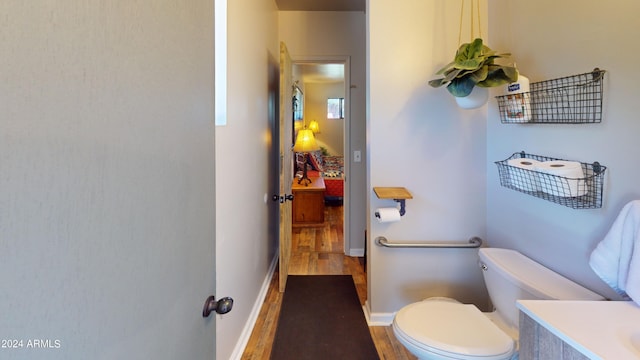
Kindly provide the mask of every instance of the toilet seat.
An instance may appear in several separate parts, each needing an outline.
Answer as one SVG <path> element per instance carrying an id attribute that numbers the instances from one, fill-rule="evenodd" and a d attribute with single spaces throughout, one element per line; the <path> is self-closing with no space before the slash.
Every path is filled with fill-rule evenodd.
<path id="1" fill-rule="evenodd" d="M 394 331 L 401 341 L 403 340 L 422 351 L 432 354 L 434 358 L 468 360 L 477 359 L 490 360 L 509 359 L 513 355 L 515 348 L 514 340 L 497 327 L 492 321 L 473 305 L 450 301 L 434 300 L 427 300 L 411 304 L 401 309 L 395 316 L 393 325 Z"/>

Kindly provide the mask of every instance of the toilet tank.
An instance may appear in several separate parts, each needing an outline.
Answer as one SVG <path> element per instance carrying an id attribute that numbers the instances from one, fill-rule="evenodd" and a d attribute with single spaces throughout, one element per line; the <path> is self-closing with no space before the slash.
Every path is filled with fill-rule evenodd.
<path id="1" fill-rule="evenodd" d="M 554 272 L 520 253 L 514 250 L 495 248 L 481 248 L 479 252 L 480 264 L 489 295 L 497 313 L 509 326 L 518 329 L 518 310 L 516 304 L 516 300 L 604 300 L 603 297 Z"/>

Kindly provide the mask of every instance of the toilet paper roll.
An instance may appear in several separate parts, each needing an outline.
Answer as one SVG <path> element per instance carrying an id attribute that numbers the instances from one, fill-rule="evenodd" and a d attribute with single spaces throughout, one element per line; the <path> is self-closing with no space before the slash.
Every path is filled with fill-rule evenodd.
<path id="1" fill-rule="evenodd" d="M 524 158 L 509 159 L 506 163 L 516 169 L 510 168 L 509 171 L 509 178 L 512 185 L 524 191 L 540 191 L 540 185 L 536 171 L 538 166 L 541 162 L 534 159 Z M 518 169 L 531 170 L 529 171 L 523 171 Z"/>
<path id="2" fill-rule="evenodd" d="M 394 207 L 387 208 L 379 208 L 375 210 L 375 215 L 378 220 L 378 222 L 382 223 L 395 222 L 400 221 L 401 217 L 399 209 Z"/>
<path id="3" fill-rule="evenodd" d="M 587 192 L 587 187 L 584 172 L 581 163 L 572 161 L 555 160 L 557 161 L 550 161 L 540 162 L 535 169 L 542 174 L 539 175 L 540 190 L 555 196 L 566 197 L 584 196 Z M 545 176 L 544 174 L 554 175 L 552 176 Z"/>

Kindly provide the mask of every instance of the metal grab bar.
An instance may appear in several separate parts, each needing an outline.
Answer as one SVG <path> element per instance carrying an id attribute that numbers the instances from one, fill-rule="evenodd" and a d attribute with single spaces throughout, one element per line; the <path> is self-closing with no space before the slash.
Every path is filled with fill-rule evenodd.
<path id="1" fill-rule="evenodd" d="M 380 237 L 375 238 L 376 245 L 381 246 L 392 248 L 479 248 L 482 244 L 482 239 L 478 237 L 473 237 L 469 239 L 468 243 L 391 243 L 384 237 L 380 236 Z"/>

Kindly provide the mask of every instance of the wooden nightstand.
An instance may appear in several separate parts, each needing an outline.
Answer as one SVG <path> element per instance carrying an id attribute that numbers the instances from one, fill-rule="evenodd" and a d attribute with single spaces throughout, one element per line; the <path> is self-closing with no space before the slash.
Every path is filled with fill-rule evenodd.
<path id="1" fill-rule="evenodd" d="M 298 185 L 298 178 L 294 178 L 292 186 L 292 192 L 294 196 L 292 207 L 292 221 L 294 225 L 315 225 L 324 223 L 324 201 L 325 185 L 322 177 L 310 177 L 312 182 L 305 186 L 304 183 Z"/>

